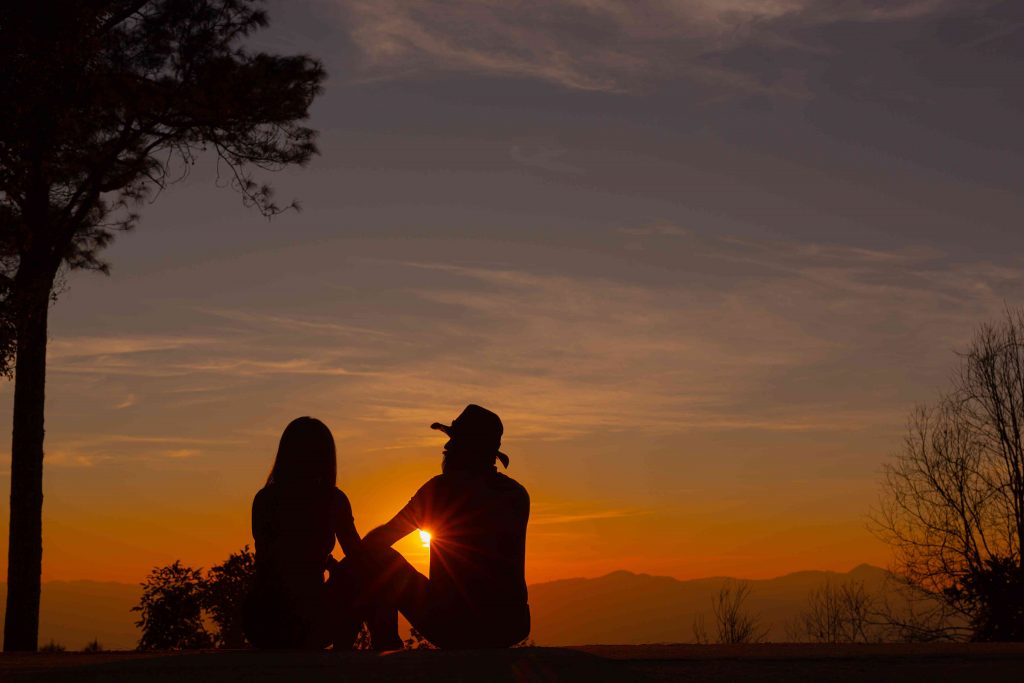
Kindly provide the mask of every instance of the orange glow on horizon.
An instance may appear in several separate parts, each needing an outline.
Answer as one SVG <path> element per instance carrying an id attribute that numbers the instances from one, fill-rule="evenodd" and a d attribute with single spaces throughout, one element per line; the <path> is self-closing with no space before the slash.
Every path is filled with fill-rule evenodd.
<path id="1" fill-rule="evenodd" d="M 526 573 L 528 585 L 569 578 L 592 578 L 620 570 L 686 579 L 720 576 L 757 579 L 816 569 L 845 572 L 862 563 L 886 567 L 890 551 L 865 530 L 864 516 L 876 489 L 873 476 L 819 481 L 814 489 L 795 489 L 777 460 L 754 482 L 736 478 L 730 470 L 719 476 L 715 468 L 729 463 L 729 451 L 720 444 L 700 444 L 693 436 L 686 447 L 716 456 L 678 458 L 656 468 L 657 478 L 642 470 L 623 470 L 614 457 L 586 461 L 593 444 L 532 438 L 508 439 L 507 451 L 516 456 L 507 473 L 526 487 L 531 497 Z M 265 426 L 287 424 L 294 410 L 285 414 L 249 419 L 233 440 L 199 445 L 200 454 L 190 458 L 162 458 L 163 441 L 111 436 L 102 443 L 110 459 L 84 465 L 63 454 L 74 447 L 55 437 L 45 485 L 43 581 L 82 579 L 138 583 L 153 569 L 181 560 L 186 566 L 208 569 L 252 541 L 250 526 L 251 499 L 263 484 L 279 438 L 278 429 Z M 392 518 L 423 483 L 439 472 L 439 446 L 435 434 L 423 427 L 424 415 L 417 412 L 391 416 L 397 427 L 386 435 L 366 431 L 360 420 L 319 412 L 338 440 L 338 485 L 351 502 L 357 530 L 362 535 Z M 424 575 L 429 571 L 430 530 L 415 531 L 394 545 Z M 533 417 L 505 410 L 508 425 L 533 425 Z M 687 496 L 675 495 L 672 478 L 686 475 Z M 1 552 L 0 572 L 6 571 L 6 552 Z M 578 476 L 585 460 L 587 478 Z M 3 508 L 0 524 L 8 523 Z M 208 437 L 190 436 L 196 443 Z"/>

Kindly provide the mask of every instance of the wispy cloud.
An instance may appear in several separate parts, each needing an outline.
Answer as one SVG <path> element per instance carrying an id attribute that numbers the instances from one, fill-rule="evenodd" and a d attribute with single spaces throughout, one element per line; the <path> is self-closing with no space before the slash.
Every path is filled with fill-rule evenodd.
<path id="1" fill-rule="evenodd" d="M 45 457 L 47 467 L 67 468 L 71 469 L 80 468 L 90 468 L 112 461 L 116 458 L 110 454 L 94 453 L 86 453 L 71 451 L 59 447 L 48 451 Z"/>
<path id="2" fill-rule="evenodd" d="M 93 467 L 130 459 L 133 463 L 184 460 L 200 458 L 204 455 L 239 447 L 248 443 L 245 439 L 194 437 L 168 435 L 86 434 L 58 434 L 50 438 L 45 457 L 48 465 L 63 468 Z"/>
<path id="3" fill-rule="evenodd" d="M 211 343 L 213 339 L 206 337 L 157 336 L 130 336 L 112 335 L 63 338 L 54 339 L 47 345 L 48 359 L 52 361 L 60 361 L 90 356 L 120 356 L 181 349 L 194 347 Z"/>
<path id="4" fill-rule="evenodd" d="M 182 449 L 176 449 L 168 450 L 163 452 L 164 457 L 175 459 L 184 459 L 193 458 L 199 456 L 201 452 L 197 449 L 180 448 Z"/>
<path id="5" fill-rule="evenodd" d="M 635 517 L 650 514 L 651 511 L 625 508 L 619 509 L 605 509 L 570 512 L 557 512 L 541 508 L 532 512 L 530 522 L 531 526 L 563 525 Z"/>
<path id="6" fill-rule="evenodd" d="M 610 229 L 604 239 L 650 247 L 622 259 L 619 271 L 608 270 L 606 257 L 576 252 L 573 268 L 510 266 L 445 260 L 373 262 L 392 287 L 368 309 L 359 295 L 331 305 L 329 316 L 301 317 L 266 308 L 198 310 L 180 337 L 89 339 L 74 352 L 61 351 L 53 361 L 65 384 L 113 406 L 143 401 L 160 415 L 233 414 L 236 428 L 225 436 L 246 442 L 236 429 L 251 429 L 266 414 L 278 419 L 295 411 L 337 418 L 340 437 L 387 453 L 438 446 L 425 425 L 453 417 L 438 412 L 476 401 L 496 408 L 510 426 L 509 438 L 558 442 L 603 434 L 645 439 L 702 431 L 788 435 L 887 428 L 900 425 L 908 405 L 942 381 L 957 349 L 981 320 L 999 315 L 1004 302 L 1024 296 L 1024 279 L 1013 263 L 957 260 L 929 248 L 895 249 L 707 234 L 661 221 Z M 156 436 L 131 443 L 121 427 L 108 427 L 116 436 L 66 449 L 84 454 L 127 453 L 139 445 L 155 458 L 236 446 L 195 443 L 164 436 L 151 424 Z"/>
<path id="7" fill-rule="evenodd" d="M 509 153 L 512 159 L 524 166 L 537 168 L 554 173 L 578 175 L 585 172 L 583 168 L 568 163 L 562 160 L 568 151 L 560 148 L 551 148 L 529 149 L 516 145 L 511 148 Z"/>
<path id="8" fill-rule="evenodd" d="M 237 439 L 222 438 L 189 437 L 169 435 L 141 435 L 112 434 L 92 438 L 86 442 L 95 445 L 104 443 L 133 444 L 180 445 L 184 444 L 205 446 L 218 445 L 236 445 L 246 443 Z"/>
<path id="9" fill-rule="evenodd" d="M 474 387 L 485 387 L 533 437 L 570 438 L 597 429 L 663 432 L 690 429 L 793 431 L 850 430 L 876 423 L 900 423 L 907 398 L 894 386 L 884 398 L 867 378 L 906 372 L 904 359 L 914 358 L 924 373 L 939 381 L 952 361 L 951 351 L 963 343 L 981 319 L 998 315 L 1005 299 L 1024 292 L 1024 277 L 1017 268 L 984 262 L 957 262 L 930 249 L 888 250 L 840 245 L 742 239 L 695 235 L 666 226 L 622 230 L 629 239 L 681 239 L 678 250 L 664 244 L 657 251 L 678 254 L 677 268 L 684 274 L 691 263 L 708 277 L 685 276 L 679 286 L 437 263 L 409 263 L 405 266 L 450 274 L 451 284 L 416 291 L 417 296 L 442 310 L 471 344 L 454 345 L 451 355 L 430 358 L 429 367 L 408 363 L 371 384 L 404 412 L 428 395 L 472 395 Z M 430 335 L 460 334 L 434 325 Z M 816 374 L 820 382 L 806 384 Z"/>
<path id="10" fill-rule="evenodd" d="M 344 366 L 351 358 L 349 342 L 308 346 L 312 337 L 327 334 L 332 339 L 356 335 L 361 338 L 387 336 L 384 332 L 324 322 L 234 311 L 218 311 L 217 316 L 254 325 L 256 329 L 297 332 L 304 335 L 303 343 L 291 345 L 302 347 L 302 355 L 287 355 L 290 349 L 278 339 L 269 342 L 251 329 L 229 331 L 214 337 L 76 337 L 60 339 L 50 343 L 50 371 L 71 374 L 153 378 L 210 377 L 220 374 L 235 378 L 286 375 L 346 376 L 368 374 L 365 370 Z M 138 402 L 139 394 L 134 391 L 114 405 L 118 408 L 127 408 Z M 178 393 L 199 391 L 194 386 L 174 389 Z"/>
<path id="11" fill-rule="evenodd" d="M 308 332 L 325 333 L 344 337 L 369 335 L 376 337 L 390 335 L 386 332 L 378 329 L 349 325 L 322 318 L 305 318 L 242 310 L 219 309 L 209 308 L 197 308 L 199 312 L 227 320 L 244 323 L 248 326 L 263 329 L 279 329 L 290 332 Z"/>
<path id="12" fill-rule="evenodd" d="M 995 22 L 995 26 L 992 30 L 981 35 L 973 39 L 967 41 L 962 45 L 970 47 L 976 47 L 997 42 L 1011 37 L 1024 30 L 1024 22 L 1013 22 L 1007 23 L 999 22 Z"/>
<path id="13" fill-rule="evenodd" d="M 180 364 L 176 366 L 180 370 L 202 375 L 223 374 L 235 377 L 249 377 L 275 375 L 350 376 L 372 374 L 365 372 L 351 370 L 331 364 L 331 359 L 308 357 L 279 360 L 269 360 L 239 357 L 222 357 L 198 362 Z"/>
<path id="14" fill-rule="evenodd" d="M 638 227 L 624 227 L 617 230 L 622 234 L 636 236 L 650 236 L 655 235 L 659 236 L 680 237 L 684 237 L 690 234 L 690 231 L 671 223 L 663 222 L 659 222 L 654 224 Z"/>
<path id="15" fill-rule="evenodd" d="M 965 0 L 891 0 L 883 3 L 867 0 L 675 0 L 668 2 L 657 0 L 553 0 L 540 4 L 523 0 L 347 0 L 341 3 L 351 35 L 363 56 L 363 79 L 405 77 L 427 70 L 450 70 L 541 79 L 579 90 L 627 91 L 660 80 L 683 77 L 732 89 L 800 93 L 800 87 L 780 81 L 767 83 L 740 69 L 716 64 L 708 55 L 749 43 L 787 47 L 799 46 L 801 29 L 840 22 L 887 22 L 908 21 L 979 5 Z"/>
<path id="16" fill-rule="evenodd" d="M 114 408 L 120 410 L 126 409 L 135 406 L 138 402 L 138 397 L 134 394 L 128 394 L 125 399 L 115 405 Z"/>

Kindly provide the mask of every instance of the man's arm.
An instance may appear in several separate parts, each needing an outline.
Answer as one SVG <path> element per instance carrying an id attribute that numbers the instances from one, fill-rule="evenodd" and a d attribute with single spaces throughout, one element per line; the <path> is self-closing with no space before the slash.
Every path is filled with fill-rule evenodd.
<path id="1" fill-rule="evenodd" d="M 387 523 L 372 530 L 363 539 L 363 544 L 372 547 L 390 547 L 396 542 L 417 528 L 403 509 Z"/>
<path id="2" fill-rule="evenodd" d="M 422 524 L 424 516 L 424 510 L 428 508 L 428 503 L 433 497 L 433 493 L 438 476 L 422 486 L 402 509 L 387 523 L 370 531 L 363 539 L 363 544 L 372 548 L 387 548 L 416 529 Z"/>

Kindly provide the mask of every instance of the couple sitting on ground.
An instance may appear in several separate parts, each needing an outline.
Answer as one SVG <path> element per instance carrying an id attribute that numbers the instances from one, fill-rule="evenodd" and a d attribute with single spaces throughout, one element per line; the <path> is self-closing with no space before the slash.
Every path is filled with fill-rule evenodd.
<path id="1" fill-rule="evenodd" d="M 506 648 L 526 638 L 531 626 L 524 573 L 529 497 L 522 485 L 497 471 L 496 460 L 507 468 L 509 458 L 499 450 L 503 427 L 497 414 L 471 404 L 449 425 L 430 425 L 450 437 L 444 447 L 440 475 L 431 478 L 390 521 L 359 538 L 348 498 L 336 485 L 336 451 L 331 431 L 320 421 L 306 416 L 296 419 L 284 430 L 270 476 L 253 501 L 252 528 L 256 551 L 256 585 L 243 607 L 246 638 L 258 648 L 350 649 L 365 622 L 369 628 L 372 647 L 379 650 L 399 649 L 403 644 L 398 632 L 399 611 L 426 640 L 441 648 Z M 429 532 L 430 577 L 423 576 L 390 546 L 416 529 Z M 336 537 L 345 556 L 340 562 L 331 555 Z"/>

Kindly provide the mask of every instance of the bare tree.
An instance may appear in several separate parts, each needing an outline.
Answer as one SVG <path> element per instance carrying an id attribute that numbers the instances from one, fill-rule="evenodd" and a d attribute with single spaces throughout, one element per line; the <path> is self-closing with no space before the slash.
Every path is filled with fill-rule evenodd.
<path id="1" fill-rule="evenodd" d="M 700 613 L 695 616 L 692 627 L 696 644 L 710 644 L 711 641 L 706 621 L 706 616 L 704 613 Z"/>
<path id="2" fill-rule="evenodd" d="M 875 598 L 868 593 L 862 581 L 851 580 L 837 584 L 828 579 L 824 584 L 809 593 L 804 611 L 797 618 L 791 629 L 790 636 L 795 640 L 828 643 L 874 642 L 882 639 L 881 632 L 874 618 L 876 610 Z"/>
<path id="3" fill-rule="evenodd" d="M 953 607 L 939 594 L 925 590 L 905 577 L 890 574 L 880 590 L 872 617 L 881 634 L 881 640 L 892 642 L 914 642 L 959 641 L 971 637 L 970 621 L 961 611 Z"/>
<path id="4" fill-rule="evenodd" d="M 715 633 L 715 642 L 729 644 L 755 643 L 763 640 L 769 629 L 761 623 L 759 618 L 750 614 L 747 603 L 750 593 L 750 584 L 746 582 L 734 582 L 728 579 L 711 598 Z M 711 641 L 704 614 L 699 614 L 694 621 L 693 628 L 696 641 L 705 644 Z"/>
<path id="5" fill-rule="evenodd" d="M 1000 323 L 981 325 L 967 351 L 962 354 L 950 388 L 932 405 L 917 408 L 911 415 L 902 447 L 891 464 L 886 465 L 879 505 L 872 515 L 872 529 L 895 550 L 895 572 L 924 596 L 938 600 L 955 623 L 947 626 L 950 635 L 962 634 L 964 621 L 969 622 L 974 639 L 1024 640 L 1024 567 L 1021 550 L 1024 533 L 1024 316 L 1021 311 L 1009 311 Z"/>

